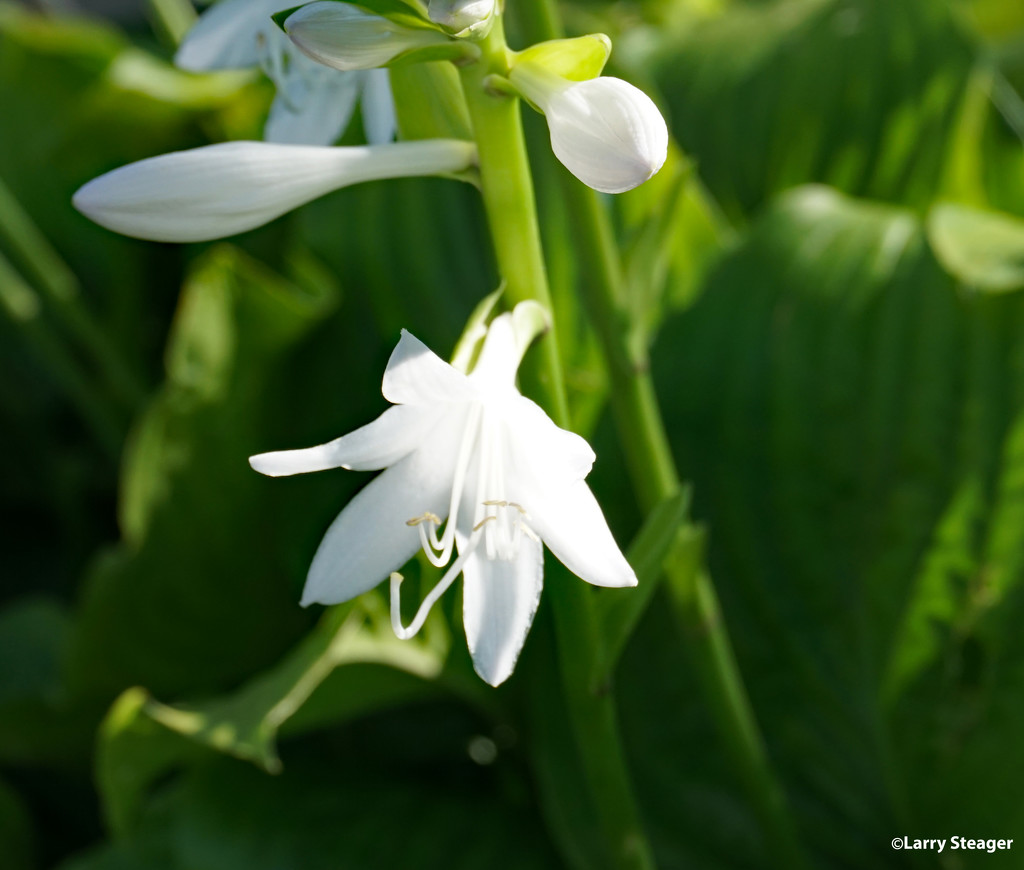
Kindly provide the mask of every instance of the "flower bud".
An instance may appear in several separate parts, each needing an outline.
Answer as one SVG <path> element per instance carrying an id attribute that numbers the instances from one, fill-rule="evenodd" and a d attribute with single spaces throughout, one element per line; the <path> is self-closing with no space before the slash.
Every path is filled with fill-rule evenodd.
<path id="1" fill-rule="evenodd" d="M 433 140 L 358 147 L 326 147 L 272 144 L 263 142 L 228 142 L 154 157 L 118 168 L 85 184 L 73 197 L 75 208 L 105 228 L 133 237 L 168 242 L 201 241 L 230 236 L 256 227 L 340 187 L 378 179 L 451 173 L 466 169 L 475 162 L 476 147 L 467 141 Z"/>
<path id="2" fill-rule="evenodd" d="M 431 21 L 460 37 L 483 35 L 483 31 L 491 26 L 496 9 L 496 0 L 430 0 L 428 7 L 428 15 Z"/>
<path id="3" fill-rule="evenodd" d="M 384 66 L 399 56 L 413 50 L 448 43 L 448 38 L 440 32 L 423 27 L 407 26 L 346 3 L 321 0 L 301 7 L 285 20 L 284 27 L 287 34 L 303 53 L 322 64 L 341 70 L 371 69 Z"/>
<path id="4" fill-rule="evenodd" d="M 510 80 L 517 90 L 546 115 L 554 154 L 579 180 L 596 190 L 607 193 L 621 193 L 640 185 L 660 170 L 667 156 L 668 132 L 664 119 L 651 99 L 639 89 L 617 78 L 602 77 L 576 82 L 558 76 L 537 65 L 523 62 L 511 69 Z"/>

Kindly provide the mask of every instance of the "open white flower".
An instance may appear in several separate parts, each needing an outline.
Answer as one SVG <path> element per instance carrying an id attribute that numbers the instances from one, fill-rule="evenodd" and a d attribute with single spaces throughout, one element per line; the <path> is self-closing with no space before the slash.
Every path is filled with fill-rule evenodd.
<path id="1" fill-rule="evenodd" d="M 72 198 L 76 208 L 98 224 L 125 235 L 157 241 L 178 242 L 202 241 L 229 236 L 260 226 L 301 205 L 344 186 L 377 179 L 452 173 L 467 169 L 476 161 L 476 148 L 471 142 L 438 139 L 369 146 L 343 147 L 284 145 L 261 142 L 228 142 L 152 157 L 114 170 L 85 184 Z"/>
<path id="2" fill-rule="evenodd" d="M 260 67 L 274 83 L 277 90 L 264 131 L 265 141 L 292 144 L 327 145 L 335 142 L 347 126 L 359 101 L 361 106 L 367 141 L 374 145 L 392 141 L 396 131 L 395 111 L 386 70 L 340 72 L 314 62 L 300 52 L 274 22 L 270 16 L 291 7 L 289 0 L 221 0 L 205 12 L 186 36 L 174 59 L 178 66 L 192 72 Z"/>
<path id="3" fill-rule="evenodd" d="M 392 620 L 397 635 L 407 638 L 420 629 L 432 605 L 460 574 L 464 577 L 464 624 L 477 674 L 493 686 L 510 676 L 538 605 L 543 579 L 543 542 L 563 564 L 582 579 L 599 586 L 620 587 L 636 585 L 636 577 L 615 542 L 585 479 L 595 458 L 586 440 L 556 426 L 537 405 L 520 394 L 515 385 L 516 370 L 533 332 L 517 329 L 515 314 L 503 314 L 492 322 L 475 368 L 467 376 L 443 361 L 404 330 L 383 377 L 383 395 L 395 405 L 373 422 L 334 441 L 308 449 L 261 454 L 250 459 L 253 469 L 274 477 L 339 467 L 355 470 L 387 469 L 348 504 L 328 530 L 311 564 L 302 603 L 339 603 L 366 592 L 391 574 Z M 434 565 L 449 567 L 407 628 L 400 622 L 398 569 L 421 548 Z"/>
<path id="4" fill-rule="evenodd" d="M 667 158 L 668 132 L 664 119 L 651 99 L 636 87 L 620 79 L 605 76 L 581 81 L 573 81 L 554 74 L 537 63 L 523 62 L 512 67 L 510 79 L 515 88 L 546 115 L 554 154 L 579 180 L 602 193 L 620 193 L 632 189 L 646 181 L 659 171 Z"/>

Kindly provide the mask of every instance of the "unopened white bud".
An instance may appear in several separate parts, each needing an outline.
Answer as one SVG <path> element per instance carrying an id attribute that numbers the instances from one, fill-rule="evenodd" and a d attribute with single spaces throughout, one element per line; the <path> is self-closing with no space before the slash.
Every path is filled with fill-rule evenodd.
<path id="1" fill-rule="evenodd" d="M 601 77 L 578 82 L 565 79 L 531 63 L 521 63 L 513 68 L 510 78 L 516 89 L 546 115 L 554 154 L 579 180 L 596 190 L 607 193 L 621 193 L 642 184 L 659 171 L 667 158 L 668 130 L 664 120 L 651 98 L 632 85 L 614 77 Z"/>
<path id="2" fill-rule="evenodd" d="M 87 183 L 73 197 L 75 208 L 97 223 L 116 232 L 143 239 L 174 242 L 202 241 L 229 236 L 258 227 L 294 208 L 341 187 L 378 179 L 451 173 L 464 170 L 475 162 L 476 147 L 470 142 L 442 139 L 358 147 L 327 147 L 282 145 L 260 142 L 228 142 L 154 157 L 116 169 Z"/>
<path id="3" fill-rule="evenodd" d="M 444 44 L 450 40 L 442 33 L 423 27 L 409 27 L 347 3 L 323 0 L 300 7 L 284 21 L 284 30 L 301 51 L 321 64 L 341 70 L 373 69 L 387 64 L 398 56 L 415 49 Z"/>

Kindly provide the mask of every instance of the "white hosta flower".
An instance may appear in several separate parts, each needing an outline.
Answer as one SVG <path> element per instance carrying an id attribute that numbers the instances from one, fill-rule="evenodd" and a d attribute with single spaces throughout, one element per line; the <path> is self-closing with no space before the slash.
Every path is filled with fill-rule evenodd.
<path id="1" fill-rule="evenodd" d="M 446 44 L 450 41 L 443 33 L 423 27 L 406 26 L 353 5 L 333 0 L 320 0 L 300 7 L 284 21 L 284 29 L 300 50 L 317 62 L 338 70 L 365 70 L 383 66 L 400 55 L 414 49 Z"/>
<path id="2" fill-rule="evenodd" d="M 157 241 L 186 242 L 209 240 L 233 235 L 259 226 L 322 195 L 345 186 L 378 179 L 451 173 L 465 170 L 475 162 L 476 148 L 471 142 L 439 139 L 371 146 L 341 147 L 283 145 L 261 142 L 228 142 L 157 156 L 116 169 L 85 184 L 72 198 L 76 208 L 96 223 L 125 235 Z"/>
<path id="3" fill-rule="evenodd" d="M 517 90 L 546 114 L 554 154 L 579 180 L 596 190 L 607 193 L 621 193 L 638 186 L 653 176 L 663 165 L 667 156 L 668 131 L 664 120 L 651 98 L 632 85 L 614 77 L 602 77 L 581 81 L 572 81 L 553 74 L 537 64 L 523 62 L 513 67 L 509 78 Z"/>
<path id="4" fill-rule="evenodd" d="M 583 438 L 557 427 L 536 404 L 522 396 L 515 387 L 516 370 L 531 335 L 524 337 L 513 314 L 503 314 L 491 324 L 476 366 L 467 376 L 441 360 L 404 330 L 383 378 L 383 394 L 394 405 L 372 423 L 334 441 L 308 449 L 262 454 L 249 459 L 253 469 L 274 477 L 339 467 L 356 470 L 387 469 L 348 504 L 328 530 L 311 564 L 302 602 L 331 604 L 357 597 L 391 575 L 392 620 L 397 635 L 408 638 L 421 627 L 431 606 L 461 573 L 464 579 L 464 621 L 469 646 L 478 675 L 493 686 L 510 676 L 537 608 L 543 580 L 543 542 L 574 574 L 595 585 L 614 587 L 635 586 L 637 578 L 614 541 L 600 509 L 584 480 L 595 456 Z M 408 627 L 402 625 L 399 604 L 400 575 L 394 573 L 421 548 L 434 565 L 449 567 Z"/>
<path id="5" fill-rule="evenodd" d="M 387 71 L 382 70 L 342 72 L 325 67 L 304 56 L 274 22 L 270 16 L 291 7 L 287 0 L 221 0 L 205 12 L 186 36 L 174 59 L 179 68 L 197 72 L 260 66 L 274 83 L 277 91 L 264 131 L 266 141 L 290 144 L 330 145 L 337 140 L 350 121 L 357 102 L 361 103 L 367 139 L 371 144 L 381 144 L 394 138 L 396 124 Z"/>
<path id="6" fill-rule="evenodd" d="M 445 28 L 458 37 L 482 36 L 492 23 L 496 12 L 496 0 L 429 0 L 428 15 L 431 21 Z"/>

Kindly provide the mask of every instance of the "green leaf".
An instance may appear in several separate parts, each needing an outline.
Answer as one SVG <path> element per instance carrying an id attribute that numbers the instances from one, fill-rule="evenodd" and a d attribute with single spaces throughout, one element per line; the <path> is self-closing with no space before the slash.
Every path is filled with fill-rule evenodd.
<path id="1" fill-rule="evenodd" d="M 81 762 L 91 749 L 89 730 L 93 725 L 93 711 L 69 705 L 63 678 L 71 621 L 65 609 L 52 600 L 26 597 L 0 611 L 0 660 L 5 664 L 0 671 L 0 761 L 11 765 L 24 766 L 36 764 L 63 765 Z"/>
<path id="2" fill-rule="evenodd" d="M 132 828 L 148 788 L 156 778 L 202 754 L 196 748 L 204 747 L 250 761 L 273 774 L 281 771 L 276 745 L 277 733 L 319 689 L 324 693 L 315 717 L 306 717 L 306 726 L 338 723 L 349 717 L 425 694 L 422 682 L 439 676 L 449 644 L 447 630 L 441 618 L 432 619 L 416 642 L 404 642 L 395 638 L 384 603 L 371 593 L 355 604 L 329 609 L 317 628 L 274 668 L 256 678 L 229 696 L 196 705 L 166 705 L 151 698 L 141 689 L 130 689 L 117 700 L 101 730 L 97 776 L 112 831 L 122 835 Z M 377 687 L 356 683 L 357 691 L 340 692 L 325 682 L 338 667 L 356 664 L 384 665 L 418 680 L 381 679 Z M 325 716 L 325 700 L 332 713 Z"/>
<path id="3" fill-rule="evenodd" d="M 897 203 L 929 205 L 940 185 L 951 133 L 974 60 L 969 39 L 961 32 L 947 4 L 924 0 L 770 0 L 762 3 L 736 4 L 725 13 L 687 29 L 681 40 L 668 41 L 660 55 L 658 79 L 668 102 L 672 131 L 698 163 L 703 180 L 730 216 L 748 215 L 778 192 L 806 182 L 824 182 L 851 193 Z"/>
<path id="4" fill-rule="evenodd" d="M 605 34 L 599 33 L 568 39 L 560 39 L 538 43 L 514 55 L 513 65 L 522 62 L 534 63 L 555 74 L 574 81 L 581 81 L 594 78 L 600 75 L 610 55 L 611 49 L 611 40 Z"/>
<path id="5" fill-rule="evenodd" d="M 73 640 L 70 674 L 77 693 L 105 696 L 140 683 L 161 694 L 215 688 L 271 663 L 293 641 L 306 620 L 295 605 L 297 590 L 288 586 L 288 573 L 275 549 L 282 533 L 272 522 L 271 493 L 246 462 L 266 436 L 266 415 L 280 415 L 285 394 L 296 389 L 279 381 L 296 344 L 327 316 L 337 299 L 326 285 L 313 294 L 281 279 L 232 248 L 221 245 L 196 262 L 183 293 L 166 354 L 167 380 L 137 424 L 125 454 L 119 515 L 125 541 L 97 561 L 86 584 Z"/>
<path id="6" fill-rule="evenodd" d="M 289 867 L 317 870 L 357 867 L 378 870 L 410 866 L 422 870 L 467 870 L 494 865 L 511 870 L 545 870 L 560 866 L 528 801 L 511 807 L 503 798 L 499 784 L 481 774 L 460 745 L 458 755 L 445 757 L 446 768 L 428 768 L 425 773 L 401 768 L 402 747 L 395 747 L 386 733 L 367 732 L 351 735 L 367 747 L 364 753 L 338 752 L 327 745 L 297 758 L 281 776 L 273 777 L 226 759 L 196 768 L 152 801 L 136 833 L 114 844 L 98 848 L 90 855 L 62 864 L 62 870 L 271 870 Z M 419 739 L 433 758 L 453 747 L 445 740 L 425 734 Z M 454 774 L 456 785 L 437 778 L 437 772 Z"/>
<path id="7" fill-rule="evenodd" d="M 15 790 L 0 778 L 0 853 L 4 858 L 4 870 L 32 870 L 34 865 L 32 835 L 30 819 L 21 799 Z"/>
<path id="8" fill-rule="evenodd" d="M 1018 294 L 966 294 L 933 258 L 921 220 L 912 212 L 813 187 L 796 190 L 770 207 L 712 274 L 699 301 L 662 331 L 654 362 L 663 394 L 677 397 L 665 408 L 682 472 L 694 483 L 696 517 L 710 528 L 708 555 L 731 635 L 769 749 L 822 866 L 902 867 L 888 846 L 893 830 L 1013 829 L 1024 813 L 1024 756 L 1011 733 L 1020 726 L 1024 650 L 1017 629 L 1024 605 L 1024 511 L 1020 485 L 1024 410 L 1024 299 Z M 747 818 L 728 788 L 714 811 L 706 792 L 721 794 L 728 775 L 713 758 L 695 758 L 690 748 L 710 739 L 701 721 L 687 712 L 695 682 L 683 671 L 667 686 L 665 672 L 648 676 L 654 656 L 668 656 L 674 628 L 658 609 L 651 609 L 625 654 L 618 678 L 627 734 L 646 751 L 636 770 L 654 831 L 666 831 L 682 817 L 662 807 L 697 809 L 673 835 L 687 841 L 680 856 L 707 852 L 723 863 L 741 853 L 736 838 L 715 837 L 712 826 L 746 830 Z M 993 866 L 1014 866 L 1012 856 L 993 856 Z"/>
<path id="9" fill-rule="evenodd" d="M 690 504 L 690 491 L 685 489 L 666 499 L 652 511 L 631 543 L 626 555 L 637 576 L 638 585 L 635 589 L 607 590 L 596 597 L 595 606 L 602 646 L 602 654 L 597 662 L 593 682 L 594 686 L 601 686 L 609 680 L 625 647 L 653 598 L 666 559 L 671 558 L 687 566 L 687 570 L 694 575 L 701 563 L 703 534 L 686 522 Z"/>
<path id="10" fill-rule="evenodd" d="M 934 207 L 929 214 L 927 224 L 929 241 L 938 259 L 949 272 L 966 285 L 977 290 L 991 292 L 1004 292 L 1017 290 L 1024 286 L 1024 220 L 1005 214 L 953 204 L 942 204 Z"/>

